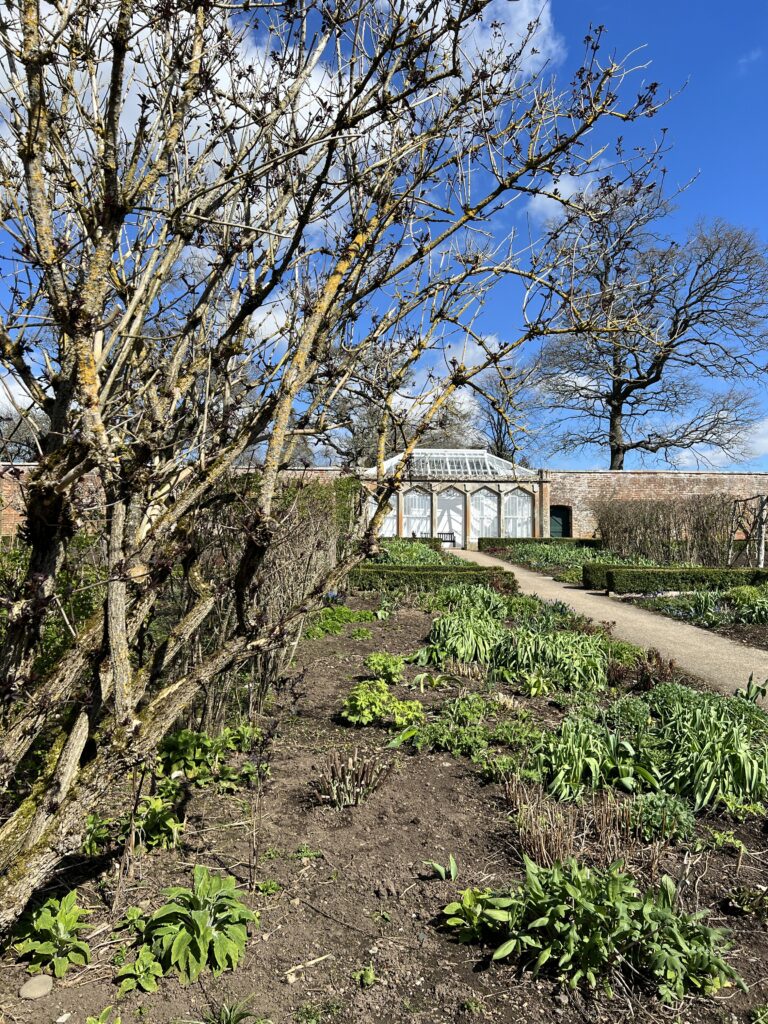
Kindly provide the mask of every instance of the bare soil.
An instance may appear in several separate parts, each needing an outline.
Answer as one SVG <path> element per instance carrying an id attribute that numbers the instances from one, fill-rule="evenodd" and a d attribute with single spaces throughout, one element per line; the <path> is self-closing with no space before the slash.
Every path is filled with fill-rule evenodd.
<path id="1" fill-rule="evenodd" d="M 740 860 L 732 850 L 694 855 L 669 847 L 638 856 L 632 866 L 649 885 L 665 870 L 680 881 L 687 909 L 712 906 L 715 923 L 733 928 L 732 961 L 751 987 L 747 995 L 736 990 L 669 1010 L 650 997 L 621 991 L 614 997 L 565 993 L 553 980 L 518 976 L 509 964 L 490 964 L 485 950 L 459 945 L 437 927 L 441 908 L 464 886 L 502 887 L 521 877 L 521 862 L 508 802 L 499 787 L 481 785 L 470 762 L 443 754 L 397 754 L 391 775 L 363 806 L 339 813 L 312 800 L 312 786 L 330 750 L 379 749 L 388 737 L 378 729 L 350 730 L 334 720 L 343 697 L 371 651 L 410 652 L 422 643 L 430 618 L 420 610 L 402 609 L 388 622 L 371 622 L 372 640 L 332 637 L 304 643 L 296 661 L 303 691 L 297 700 L 281 695 L 280 726 L 271 748 L 271 777 L 260 791 L 227 795 L 197 790 L 187 807 L 188 821 L 182 848 L 145 854 L 115 897 L 116 864 L 106 864 L 99 874 L 80 864 L 59 880 L 63 889 L 78 883 L 81 903 L 91 909 L 93 964 L 55 983 L 52 995 L 27 1004 L 17 997 L 26 970 L 7 953 L 0 974 L 0 1023 L 50 1024 L 69 1012 L 68 1024 L 85 1024 L 86 1017 L 117 1001 L 111 960 L 121 945 L 110 930 L 128 905 L 157 906 L 164 885 L 189 883 L 196 862 L 236 875 L 246 900 L 262 914 L 240 969 L 185 989 L 172 976 L 163 980 L 157 994 L 130 994 L 118 1005 L 124 1024 L 144 1021 L 159 1024 L 200 1018 L 226 1001 L 248 998 L 253 1011 L 279 1024 L 340 1020 L 360 1024 L 414 1022 L 580 1022 L 667 1021 L 681 1024 L 747 1022 L 751 1009 L 768 1001 L 768 931 L 753 918 L 727 914 L 727 897 L 735 885 L 768 884 L 764 855 L 768 841 L 762 820 L 737 826 L 722 819 L 709 826 L 734 829 L 749 851 Z M 453 852 L 461 870 L 457 884 L 431 879 L 424 860 L 446 861 Z M 552 723 L 560 713 L 542 699 L 523 702 L 539 718 Z M 363 990 L 351 974 L 372 962 L 379 981 Z M 260 896 L 252 886 L 271 878 L 284 887 L 277 895 Z M 423 695 L 426 702 L 445 699 L 444 693 Z M 402 686 L 400 696 L 415 695 Z"/>

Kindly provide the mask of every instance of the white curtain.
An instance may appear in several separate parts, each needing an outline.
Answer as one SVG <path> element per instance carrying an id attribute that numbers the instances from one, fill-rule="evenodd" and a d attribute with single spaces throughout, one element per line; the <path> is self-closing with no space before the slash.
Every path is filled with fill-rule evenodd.
<path id="1" fill-rule="evenodd" d="M 473 543 L 482 537 L 499 537 L 499 495 L 487 488 L 483 488 L 471 494 L 471 516 L 470 539 Z"/>
<path id="2" fill-rule="evenodd" d="M 504 496 L 503 504 L 504 530 L 504 536 L 511 537 L 533 537 L 533 496 L 518 488 Z"/>
<path id="3" fill-rule="evenodd" d="M 429 537 L 431 533 L 431 495 L 423 490 L 415 489 L 404 493 L 403 498 L 403 536 L 408 537 L 415 535 L 419 537 Z"/>

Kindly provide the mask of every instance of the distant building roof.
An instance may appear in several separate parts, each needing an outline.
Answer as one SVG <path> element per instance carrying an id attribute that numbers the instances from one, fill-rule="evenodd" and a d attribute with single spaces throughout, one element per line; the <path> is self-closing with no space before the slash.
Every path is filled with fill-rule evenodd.
<path id="1" fill-rule="evenodd" d="M 537 471 L 520 467 L 483 449 L 424 449 L 416 448 L 408 459 L 404 475 L 411 480 L 479 480 L 486 481 L 523 480 L 538 479 Z M 384 472 L 385 476 L 394 471 L 402 458 L 402 452 L 385 461 Z M 376 478 L 376 467 L 363 469 L 362 478 Z"/>

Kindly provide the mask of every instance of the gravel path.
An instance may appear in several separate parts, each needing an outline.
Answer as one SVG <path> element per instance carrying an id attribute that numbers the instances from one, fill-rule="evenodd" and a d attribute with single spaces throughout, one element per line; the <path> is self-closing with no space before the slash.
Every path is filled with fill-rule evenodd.
<path id="1" fill-rule="evenodd" d="M 598 621 L 609 621 L 615 624 L 614 633 L 620 638 L 644 647 L 656 647 L 664 657 L 674 660 L 680 668 L 726 694 L 732 694 L 735 688 L 745 684 L 751 673 L 760 684 L 768 678 L 768 651 L 740 644 L 689 624 L 676 621 L 609 597 L 602 593 L 590 592 L 552 579 L 477 551 L 454 550 L 455 555 L 484 566 L 496 566 L 515 573 L 523 594 L 533 594 L 545 600 L 562 600 L 578 612 Z"/>

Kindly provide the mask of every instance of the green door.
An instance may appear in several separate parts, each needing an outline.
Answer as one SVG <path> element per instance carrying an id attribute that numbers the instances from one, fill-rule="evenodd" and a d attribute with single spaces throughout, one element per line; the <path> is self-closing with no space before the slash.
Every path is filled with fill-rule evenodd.
<path id="1" fill-rule="evenodd" d="M 562 538 L 571 536 L 571 510 L 569 506 L 563 506 L 555 505 L 550 507 L 550 536 L 554 538 Z"/>

